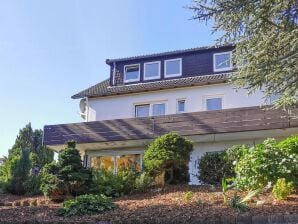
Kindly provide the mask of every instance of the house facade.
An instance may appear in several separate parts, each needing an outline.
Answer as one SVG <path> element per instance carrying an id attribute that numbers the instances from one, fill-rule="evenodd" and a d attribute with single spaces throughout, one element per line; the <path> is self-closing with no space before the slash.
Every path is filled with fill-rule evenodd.
<path id="1" fill-rule="evenodd" d="M 237 144 L 255 144 L 268 137 L 283 138 L 298 132 L 298 125 L 297 116 L 291 117 L 281 110 L 266 110 L 266 104 L 272 104 L 273 97 L 264 101 L 264 96 L 261 90 L 248 96 L 244 89 L 235 89 L 228 81 L 235 71 L 232 62 L 232 52 L 235 46 L 228 45 L 217 47 L 205 47 L 117 59 L 107 59 L 106 63 L 110 68 L 110 78 L 103 81 L 72 96 L 73 99 L 79 99 L 81 114 L 84 122 L 71 124 L 49 125 L 44 126 L 44 144 L 53 150 L 60 151 L 67 140 L 75 140 L 84 160 L 86 166 L 106 168 L 115 172 L 123 166 L 133 166 L 137 169 L 142 170 L 142 156 L 147 146 L 155 137 L 170 132 L 176 132 L 194 141 L 194 149 L 191 155 L 189 166 L 190 178 L 190 184 L 199 184 L 197 177 L 199 159 L 205 153 L 223 150 L 230 146 Z M 294 109 L 293 114 L 298 115 L 298 111 Z"/>

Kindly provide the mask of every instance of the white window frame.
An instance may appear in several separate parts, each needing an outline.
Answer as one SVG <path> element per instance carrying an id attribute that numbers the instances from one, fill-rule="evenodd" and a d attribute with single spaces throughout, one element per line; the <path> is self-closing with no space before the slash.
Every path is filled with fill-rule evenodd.
<path id="1" fill-rule="evenodd" d="M 168 113 L 168 105 L 167 100 L 162 100 L 164 101 L 158 101 L 142 102 L 134 103 L 133 106 L 133 117 L 135 118 L 139 118 L 137 117 L 136 116 L 136 106 L 148 105 L 149 103 L 149 117 L 155 117 L 157 116 L 153 116 L 153 105 L 156 104 L 165 104 L 165 115 L 169 114 Z M 160 116 L 165 116 L 163 115 L 157 115 Z"/>
<path id="2" fill-rule="evenodd" d="M 159 61 L 155 61 L 153 62 L 148 62 L 144 63 L 144 80 L 149 80 L 160 79 L 161 75 L 161 62 Z M 146 65 L 155 64 L 157 63 L 158 65 L 158 75 L 156 76 L 150 77 L 146 77 Z"/>
<path id="3" fill-rule="evenodd" d="M 125 65 L 124 68 L 124 83 L 128 83 L 133 82 L 140 81 L 140 64 L 132 64 L 128 65 Z M 131 79 L 127 80 L 126 77 L 126 69 L 127 67 L 131 67 L 132 66 L 137 66 L 139 67 L 138 74 L 138 78 L 136 79 Z"/>
<path id="4" fill-rule="evenodd" d="M 182 76 L 182 58 L 174 58 L 176 59 L 172 59 L 166 60 L 164 62 L 164 77 L 166 78 L 177 77 Z M 180 73 L 167 75 L 167 68 L 166 70 L 167 66 L 167 62 L 176 61 L 180 60 L 178 61 L 180 61 L 179 66 L 180 64 Z"/>
<path id="5" fill-rule="evenodd" d="M 211 110 L 207 110 L 207 100 L 210 99 L 217 98 L 221 98 L 222 100 L 222 109 L 225 109 L 225 103 L 224 105 L 225 99 L 224 101 L 225 97 L 224 99 L 224 94 L 217 94 L 213 95 L 207 95 L 203 96 L 203 107 L 205 111 L 213 111 Z"/>
<path id="6" fill-rule="evenodd" d="M 176 102 L 176 113 L 185 113 L 186 111 L 186 99 L 184 98 L 179 98 L 181 99 L 177 99 Z M 184 101 L 184 111 L 179 111 L 179 101 Z"/>
<path id="7" fill-rule="evenodd" d="M 213 68 L 214 72 L 227 71 L 229 71 L 233 69 L 232 62 L 232 51 L 228 51 L 226 52 L 214 53 L 213 56 Z M 217 69 L 216 66 L 216 56 L 224 54 L 227 54 L 227 52 L 230 56 L 230 66 L 226 68 Z"/>
<path id="8" fill-rule="evenodd" d="M 149 105 L 149 118 L 151 115 L 151 104 L 149 103 L 144 103 L 140 104 L 134 104 L 134 117 L 137 118 L 145 118 L 143 117 L 137 117 L 137 109 L 135 109 L 139 106 L 145 106 Z"/>

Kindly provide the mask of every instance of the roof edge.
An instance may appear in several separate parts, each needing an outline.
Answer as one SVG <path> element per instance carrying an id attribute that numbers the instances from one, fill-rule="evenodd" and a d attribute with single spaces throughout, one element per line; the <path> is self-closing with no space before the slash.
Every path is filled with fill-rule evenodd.
<path id="1" fill-rule="evenodd" d="M 202 51 L 215 49 L 229 47 L 233 47 L 236 45 L 234 44 L 224 44 L 220 45 L 215 45 L 198 47 L 194 48 L 190 48 L 178 50 L 167 51 L 159 53 L 155 53 L 142 55 L 127 57 L 111 59 L 106 59 L 106 64 L 110 65 L 114 62 L 126 61 L 133 60 L 148 58 L 154 57 L 165 56 L 174 54 L 178 54 L 192 52 Z"/>

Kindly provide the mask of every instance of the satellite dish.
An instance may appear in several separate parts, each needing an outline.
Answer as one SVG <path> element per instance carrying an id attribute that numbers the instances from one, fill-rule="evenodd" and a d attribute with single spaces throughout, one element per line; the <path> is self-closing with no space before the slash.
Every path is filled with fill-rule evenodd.
<path id="1" fill-rule="evenodd" d="M 80 110 L 82 114 L 85 114 L 86 110 L 86 99 L 82 99 L 79 104 Z"/>

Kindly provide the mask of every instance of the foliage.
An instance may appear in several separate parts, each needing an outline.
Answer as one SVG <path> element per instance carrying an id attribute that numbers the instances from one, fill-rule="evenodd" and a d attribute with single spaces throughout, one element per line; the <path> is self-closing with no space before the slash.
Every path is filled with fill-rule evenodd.
<path id="1" fill-rule="evenodd" d="M 38 181 L 37 181 L 40 177 L 32 178 L 32 172 L 30 175 L 30 170 L 34 170 L 36 175 L 37 175 L 41 167 L 53 160 L 53 152 L 42 146 L 42 130 L 33 130 L 30 123 L 19 131 L 19 135 L 18 135 L 12 148 L 9 150 L 9 154 L 3 165 L 0 170 L 0 177 L 1 187 L 2 191 L 8 191 L 14 194 L 22 194 L 27 193 L 31 194 L 34 192 L 39 192 L 38 187 Z"/>
<path id="2" fill-rule="evenodd" d="M 273 95 L 281 95 L 280 99 L 276 101 L 275 107 L 296 105 L 297 99 L 295 96 L 298 90 L 298 53 L 298 39 L 297 12 L 298 8 L 296 0 L 277 1 L 279 0 L 265 1 L 221 0 L 193 0 L 193 6 L 189 7 L 194 11 L 194 19 L 206 22 L 210 20 L 214 22 L 213 31 L 222 34 L 217 43 L 236 43 L 236 49 L 234 53 L 234 62 L 238 70 L 232 78 L 233 83 L 237 86 L 247 88 L 250 93 L 260 89 L 263 89 L 267 98 Z"/>
<path id="3" fill-rule="evenodd" d="M 198 165 L 199 171 L 199 179 L 202 183 L 216 185 L 220 184 L 222 179 L 225 177 L 232 177 L 234 174 L 232 167 L 232 163 L 230 160 L 226 159 L 226 153 L 227 152 L 223 151 L 222 152 L 218 152 L 206 153 L 202 156 Z"/>
<path id="4" fill-rule="evenodd" d="M 58 198 L 61 196 L 74 196 L 82 194 L 88 190 L 91 184 L 92 180 L 92 175 L 91 170 L 87 169 L 82 166 L 81 159 L 79 152 L 75 147 L 74 142 L 69 142 L 67 148 L 60 153 L 57 164 L 54 162 L 45 166 L 42 172 L 41 185 L 41 189 L 45 195 L 53 199 Z"/>
<path id="5" fill-rule="evenodd" d="M 132 192 L 134 188 L 134 184 L 135 180 L 137 174 L 133 171 L 132 170 L 128 170 L 118 171 L 116 175 L 112 172 L 104 169 L 101 169 L 93 171 L 93 192 L 95 193 L 102 194 L 113 197 L 118 197 Z"/>
<path id="6" fill-rule="evenodd" d="M 146 191 L 154 186 L 154 179 L 147 173 L 146 172 L 142 172 L 135 180 L 135 191 L 140 192 L 146 192 Z"/>
<path id="7" fill-rule="evenodd" d="M 192 142 L 182 137 L 175 133 L 170 133 L 159 137 L 154 140 L 149 146 L 144 155 L 144 166 L 146 171 L 152 176 L 157 176 L 166 171 L 169 175 L 169 182 L 179 179 L 179 175 L 174 176 L 174 170 L 182 167 L 186 168 L 189 160 L 189 155 L 193 148 Z M 188 170 L 184 168 L 184 172 L 187 172 Z M 177 175 L 179 172 L 176 172 Z M 182 175 L 186 175 L 182 173 Z"/>
<path id="8" fill-rule="evenodd" d="M 188 192 L 184 193 L 184 200 L 189 201 L 193 198 L 194 194 L 192 191 L 186 191 Z"/>
<path id="9" fill-rule="evenodd" d="M 241 198 L 237 193 L 237 191 L 230 200 L 229 205 L 232 208 L 238 209 L 240 212 L 244 212 L 250 209 L 249 208 L 244 202 L 242 202 Z"/>
<path id="10" fill-rule="evenodd" d="M 104 195 L 94 195 L 88 194 L 90 195 L 83 195 L 79 196 L 74 199 L 68 200 L 63 203 L 63 207 L 61 211 L 60 210 L 60 214 L 67 217 L 77 215 L 90 215 L 103 212 L 107 210 L 112 210 L 115 206 L 110 197 L 108 197 Z"/>
<path id="11" fill-rule="evenodd" d="M 42 193 L 41 188 L 40 190 L 41 180 L 41 176 L 39 175 L 31 174 L 27 180 L 25 181 L 23 185 L 25 190 L 26 194 L 31 195 L 38 195 Z"/>
<path id="12" fill-rule="evenodd" d="M 273 139 L 269 139 L 265 140 L 262 144 L 259 144 L 251 148 L 249 153 L 245 154 L 236 165 L 237 180 L 237 184 L 239 188 L 244 189 L 253 189 L 262 188 L 271 183 L 274 184 L 278 178 L 284 177 L 287 182 L 292 181 L 297 184 L 298 161 L 297 146 L 297 141 L 298 139 L 296 135 L 295 137 L 291 137 L 279 143 L 278 143 Z"/>
<path id="13" fill-rule="evenodd" d="M 232 179 L 223 178 L 221 184 L 222 188 L 222 192 L 224 200 L 224 204 L 227 204 L 228 199 L 227 195 L 227 191 L 235 186 L 234 185 L 233 179 L 234 181 L 233 177 Z M 230 183 L 231 181 L 232 183 L 232 184 Z"/>
<path id="14" fill-rule="evenodd" d="M 11 193 L 20 195 L 25 193 L 24 183 L 28 178 L 29 171 L 31 166 L 29 158 L 29 150 L 27 149 L 22 149 L 20 155 L 17 155 L 13 157 L 12 158 L 9 165 L 9 176 L 7 180 L 7 190 Z"/>
<path id="15" fill-rule="evenodd" d="M 272 192 L 275 198 L 279 200 L 283 200 L 287 198 L 294 190 L 294 186 L 293 182 L 286 182 L 285 178 L 279 178 L 273 188 Z"/>

